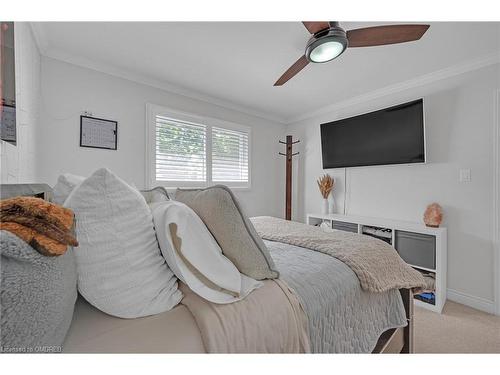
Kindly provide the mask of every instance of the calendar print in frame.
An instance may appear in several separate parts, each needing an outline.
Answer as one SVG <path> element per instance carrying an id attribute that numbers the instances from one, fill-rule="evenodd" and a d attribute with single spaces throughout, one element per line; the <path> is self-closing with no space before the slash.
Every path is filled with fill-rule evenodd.
<path id="1" fill-rule="evenodd" d="M 82 115 L 80 118 L 80 147 L 96 148 L 100 149 L 117 150 L 117 139 L 118 125 L 117 121 L 108 120 L 89 116 Z"/>

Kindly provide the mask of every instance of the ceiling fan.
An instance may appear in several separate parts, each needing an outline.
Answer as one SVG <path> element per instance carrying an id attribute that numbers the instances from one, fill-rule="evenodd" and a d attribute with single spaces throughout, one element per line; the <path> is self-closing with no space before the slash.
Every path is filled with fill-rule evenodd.
<path id="1" fill-rule="evenodd" d="M 421 24 L 410 24 L 377 26 L 350 30 L 346 31 L 336 22 L 318 21 L 320 22 L 302 22 L 306 28 L 312 35 L 306 46 L 305 54 L 296 61 L 276 82 L 273 86 L 281 86 L 302 70 L 309 62 L 314 63 L 324 63 L 332 60 L 339 56 L 349 47 L 366 47 L 393 44 L 419 40 L 431 25 Z"/>

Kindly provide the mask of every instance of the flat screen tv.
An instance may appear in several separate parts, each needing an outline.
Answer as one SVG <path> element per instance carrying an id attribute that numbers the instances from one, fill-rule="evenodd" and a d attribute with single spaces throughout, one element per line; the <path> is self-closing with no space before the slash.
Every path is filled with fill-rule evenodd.
<path id="1" fill-rule="evenodd" d="M 423 99 L 414 101 L 384 109 L 332 122 L 321 124 L 321 136 L 323 169 L 334 168 L 396 164 L 425 163 L 425 145 L 424 122 Z"/>

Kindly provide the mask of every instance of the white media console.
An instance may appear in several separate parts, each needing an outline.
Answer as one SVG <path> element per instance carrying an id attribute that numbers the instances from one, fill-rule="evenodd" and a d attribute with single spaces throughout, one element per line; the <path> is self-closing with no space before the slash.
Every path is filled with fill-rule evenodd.
<path id="1" fill-rule="evenodd" d="M 427 299 L 430 293 L 415 296 L 416 305 L 441 313 L 443 307 L 446 300 L 447 258 L 447 229 L 442 227 L 436 228 L 427 227 L 423 224 L 396 220 L 337 214 L 307 214 L 307 221 L 308 225 L 321 225 L 326 231 L 330 228 L 374 236 L 392 245 L 404 260 L 411 266 L 424 274 L 433 276 L 435 280 L 434 299 Z"/>

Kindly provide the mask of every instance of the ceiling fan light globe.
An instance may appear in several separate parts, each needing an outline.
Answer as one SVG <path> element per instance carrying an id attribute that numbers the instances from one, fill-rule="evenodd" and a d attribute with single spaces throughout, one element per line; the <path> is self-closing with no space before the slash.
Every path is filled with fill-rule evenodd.
<path id="1" fill-rule="evenodd" d="M 345 48 L 343 44 L 337 41 L 327 41 L 323 43 L 318 45 L 310 51 L 309 56 L 310 61 L 316 63 L 322 63 L 330 61 L 334 59 L 339 56 L 343 52 Z"/>
<path id="2" fill-rule="evenodd" d="M 321 31 L 312 36 L 306 47 L 305 55 L 309 62 L 316 63 L 324 63 L 333 60 L 342 54 L 348 46 L 348 42 L 345 31 L 337 24 L 326 30 Z"/>

